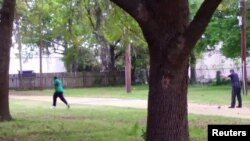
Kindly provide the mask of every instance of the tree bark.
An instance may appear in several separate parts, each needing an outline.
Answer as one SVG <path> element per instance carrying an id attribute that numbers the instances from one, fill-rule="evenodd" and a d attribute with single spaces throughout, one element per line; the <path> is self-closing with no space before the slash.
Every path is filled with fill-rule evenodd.
<path id="1" fill-rule="evenodd" d="M 129 44 L 126 49 L 125 54 L 125 82 L 126 92 L 129 93 L 130 93 L 132 89 L 131 80 L 131 44 Z"/>
<path id="2" fill-rule="evenodd" d="M 170 64 L 166 62 L 162 62 L 160 58 L 165 58 L 165 56 L 154 56 L 150 61 L 150 77 L 149 86 L 148 109 L 147 132 L 146 141 L 187 141 L 189 137 L 188 129 L 187 106 L 187 98 L 188 68 L 188 60 L 184 60 L 178 67 L 175 67 Z M 158 53 L 155 54 L 161 54 L 159 51 Z"/>
<path id="3" fill-rule="evenodd" d="M 131 15 L 139 24 L 149 47 L 150 59 L 149 93 L 148 102 L 148 115 L 146 137 L 146 141 L 189 141 L 187 110 L 187 94 L 188 72 L 188 58 L 197 41 L 203 33 L 215 10 L 222 0 L 205 0 L 201 6 L 193 20 L 189 24 L 189 11 L 188 0 L 177 0 L 173 1 L 167 0 L 158 0 L 157 2 L 153 0 L 133 0 L 129 2 L 126 0 L 111 0 Z"/>
<path id="4" fill-rule="evenodd" d="M 12 33 L 14 17 L 15 8 L 16 0 L 4 0 L 3 3 L 0 15 L 0 34 L 0 69 L 0 78 L 1 76 L 0 83 L 0 121 L 10 120 L 12 119 L 10 114 L 9 107 L 9 72 L 10 52 L 10 48 L 12 43 L 11 36 L 12 38 Z"/>
<path id="5" fill-rule="evenodd" d="M 112 58 L 110 57 L 112 57 L 110 53 L 111 50 L 109 49 L 111 48 L 110 45 L 102 33 L 100 28 L 103 21 L 103 17 L 102 10 L 99 4 L 97 3 L 95 3 L 95 5 L 93 7 L 91 6 L 94 10 L 95 12 L 92 13 L 90 9 L 90 6 L 86 8 L 88 14 L 88 18 L 90 22 L 92 27 L 93 27 L 93 32 L 96 38 L 98 43 L 99 43 L 101 47 L 100 48 L 100 57 L 102 64 L 102 70 L 100 71 L 111 72 L 112 72 L 111 68 L 110 68 L 112 64 L 111 60 Z M 92 19 L 92 14 L 94 15 L 95 19 L 96 20 Z"/>
<path id="6" fill-rule="evenodd" d="M 185 58 L 178 62 L 177 62 L 168 56 L 170 48 L 177 48 L 180 46 L 179 42 L 184 42 L 180 35 L 176 34 L 179 32 L 173 33 L 172 29 L 176 28 L 176 31 L 180 31 L 184 29 L 179 29 L 171 25 L 166 26 L 161 28 L 167 33 L 165 36 L 155 38 L 151 36 L 145 37 L 153 39 L 148 41 L 150 53 L 150 71 L 149 86 L 148 109 L 147 134 L 146 139 L 148 141 L 187 141 L 189 137 L 188 129 L 187 106 L 187 96 L 188 74 L 188 52 Z M 162 34 L 160 33 L 152 33 L 151 35 L 158 34 Z M 179 38 L 177 43 L 175 38 Z M 171 52 L 171 53 L 179 54 L 175 52 Z M 144 32 L 148 32 L 146 29 Z"/>

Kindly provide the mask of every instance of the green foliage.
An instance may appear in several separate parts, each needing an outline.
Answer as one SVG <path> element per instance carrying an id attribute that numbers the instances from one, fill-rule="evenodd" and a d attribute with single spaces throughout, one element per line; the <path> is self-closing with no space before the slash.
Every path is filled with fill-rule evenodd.
<path id="1" fill-rule="evenodd" d="M 139 47 L 134 47 L 132 50 L 132 60 L 131 65 L 132 63 L 133 76 L 132 81 L 133 79 L 134 83 L 140 84 L 144 84 L 147 83 L 147 75 L 146 77 L 147 70 L 149 67 L 149 55 L 148 48 L 137 46 Z"/>
<path id="2" fill-rule="evenodd" d="M 98 64 L 93 51 L 91 49 L 82 47 L 80 48 L 74 47 L 68 48 L 63 58 L 63 60 L 67 69 L 69 70 L 73 70 L 76 69 L 78 71 L 89 71 L 91 70 L 98 65 Z M 77 66 L 74 66 L 75 65 Z M 77 68 L 74 68 L 75 67 Z"/>
<path id="3" fill-rule="evenodd" d="M 221 50 L 223 54 L 227 57 L 231 58 L 235 58 L 240 56 L 240 32 L 240 26 L 238 25 L 238 21 L 237 16 L 239 16 L 240 15 L 238 2 L 237 0 L 234 0 L 230 1 L 226 1 L 228 2 L 223 5 L 225 5 L 223 9 L 222 7 L 221 10 L 218 10 L 217 15 L 219 19 L 218 24 L 217 22 L 218 28 L 220 28 L 221 29 L 219 33 L 222 36 L 218 36 L 223 42 L 223 47 Z"/>
<path id="4" fill-rule="evenodd" d="M 205 36 L 201 37 L 199 41 L 196 43 L 196 47 L 192 50 L 194 50 L 194 53 L 196 57 L 200 56 L 202 52 L 204 52 L 207 45 L 206 41 L 204 37 Z M 192 0 L 189 2 L 190 14 L 190 19 L 191 21 L 194 17 L 200 6 L 202 2 L 203 1 L 197 0 Z"/>
<path id="5" fill-rule="evenodd" d="M 135 123 L 132 127 L 129 134 L 134 136 L 138 136 L 139 135 L 140 127 L 138 123 Z"/>
<path id="6" fill-rule="evenodd" d="M 219 41 L 223 42 L 223 46 L 221 50 L 223 54 L 224 55 L 229 58 L 236 58 L 240 56 L 240 41 L 241 37 L 240 32 L 240 26 L 238 25 L 238 21 L 237 17 L 240 16 L 240 12 L 239 1 L 237 0 L 224 0 L 220 6 L 218 8 L 215 13 L 206 30 L 206 31 L 201 39 L 197 44 L 197 46 L 196 51 L 201 52 L 208 49 L 213 49 L 214 45 L 218 44 Z M 250 18 L 249 13 L 248 15 L 249 10 L 247 10 L 247 39 L 250 38 L 250 33 L 249 35 L 250 30 L 249 25 Z M 250 44 L 249 40 L 247 40 L 247 41 L 247 47 L 249 50 Z M 247 3 L 247 7 L 249 7 L 250 3 L 248 0 Z M 207 48 L 208 45 L 211 48 Z"/>
<path id="7" fill-rule="evenodd" d="M 209 51 L 214 49 L 215 45 L 219 43 L 219 42 L 223 42 L 223 46 L 221 49 L 222 53 L 227 57 L 231 58 L 235 58 L 240 56 L 240 28 L 238 24 L 238 19 L 236 17 L 240 15 L 239 2 L 238 0 L 224 0 L 217 9 L 214 14 L 213 17 L 207 27 L 205 32 L 201 38 L 198 42 L 195 49 L 195 54 L 199 54 L 205 51 Z M 193 17 L 198 8 L 202 1 L 192 0 L 190 4 L 191 12 L 191 14 Z M 247 30 L 248 32 L 250 31 L 248 26 Z M 249 21 L 249 14 L 247 20 Z M 247 39 L 249 35 L 250 34 L 247 34 Z M 249 42 L 246 43 L 249 44 Z"/>
<path id="8" fill-rule="evenodd" d="M 17 13 L 21 20 L 22 43 L 26 45 L 26 56 L 30 56 L 27 58 L 31 58 L 41 44 L 42 43 L 43 47 L 47 54 L 54 52 L 62 54 L 67 54 L 66 58 L 73 58 L 68 56 L 80 57 L 74 54 L 72 50 L 79 50 L 77 49 L 71 49 L 71 51 L 66 51 L 70 48 L 88 47 L 95 51 L 95 57 L 101 51 L 100 49 L 102 44 L 96 40 L 96 32 L 105 41 L 110 45 L 115 47 L 116 60 L 116 65 L 123 66 L 123 60 L 118 59 L 122 51 L 123 53 L 125 49 L 124 39 L 127 42 L 132 42 L 136 48 L 146 48 L 147 46 L 137 22 L 133 19 L 121 9 L 109 1 L 97 0 L 52 0 L 42 0 L 26 1 L 18 0 Z M 65 59 L 68 68 L 69 63 L 68 59 Z M 128 31 L 124 36 L 124 29 Z M 92 58 L 86 58 L 85 60 L 92 60 Z M 77 61 L 83 60 L 78 57 Z M 140 54 L 140 52 L 136 52 L 136 54 Z M 73 53 L 72 56 L 68 54 Z M 85 57 L 89 57 L 86 54 Z M 144 55 L 140 55 L 143 56 L 148 57 Z"/>
<path id="9" fill-rule="evenodd" d="M 146 132 L 144 128 L 141 128 L 139 123 L 137 121 L 132 127 L 129 133 L 129 135 L 133 136 L 140 137 L 145 141 L 146 141 Z"/>
<path id="10" fill-rule="evenodd" d="M 102 46 L 103 42 L 107 43 L 114 48 L 115 52 L 115 65 L 116 69 L 123 69 L 124 67 L 124 59 L 121 57 L 117 57 L 119 56 L 123 56 L 120 53 L 125 52 L 125 48 L 132 42 L 133 45 L 136 49 L 133 51 L 134 55 L 134 59 L 137 55 L 136 54 L 140 54 L 140 52 L 136 52 L 138 47 L 139 48 L 143 48 L 138 50 L 145 50 L 147 46 L 139 26 L 135 20 L 125 12 L 121 9 L 112 3 L 105 1 L 97 1 L 89 0 L 90 2 L 87 6 L 87 8 L 86 8 L 89 12 L 89 18 L 92 23 L 94 33 L 97 39 L 99 39 L 98 41 Z M 147 60 L 148 57 L 143 54 L 142 53 L 141 57 L 147 57 L 142 60 Z M 101 16 L 99 12 L 103 12 Z M 141 66 L 136 66 L 139 67 Z"/>
<path id="11" fill-rule="evenodd" d="M 215 13 L 212 19 L 207 27 L 205 32 L 197 43 L 196 46 L 196 48 L 194 48 L 194 52 L 196 56 L 198 56 L 205 51 L 213 49 L 214 45 L 215 45 L 220 41 L 221 41 L 219 37 L 218 39 L 218 26 L 219 22 L 215 11 Z M 192 20 L 195 15 L 202 2 L 203 1 L 196 0 L 192 0 L 190 4 L 191 18 Z"/>
<path id="12" fill-rule="evenodd" d="M 146 141 L 146 133 L 145 129 L 142 129 L 142 133 L 141 137 Z"/>
<path id="13" fill-rule="evenodd" d="M 39 45 L 39 41 L 43 39 L 46 48 L 53 48 L 55 45 L 60 44 L 65 48 L 66 48 L 83 44 L 87 40 L 87 36 L 83 35 L 90 32 L 89 27 L 87 23 L 88 19 L 84 16 L 83 3 L 82 1 L 76 1 L 76 4 L 74 1 L 58 0 L 52 0 L 54 1 L 47 0 L 39 1 L 41 0 L 36 0 L 26 7 L 26 11 L 22 12 L 23 20 L 22 24 L 23 38 L 23 43 L 28 44 Z"/>
<path id="14" fill-rule="evenodd" d="M 108 40 L 110 42 L 112 42 L 120 38 L 124 38 L 130 42 L 130 41 L 134 43 L 136 47 L 137 46 L 140 46 L 147 47 L 147 43 L 145 41 L 140 28 L 137 22 L 129 15 L 121 9 L 115 5 L 113 3 L 112 6 L 112 10 L 109 15 L 108 14 L 107 20 L 104 24 L 103 28 L 102 29 L 105 36 Z M 125 29 L 127 29 L 126 34 L 127 35 L 123 35 Z"/>
<path id="15" fill-rule="evenodd" d="M 124 48 L 125 42 L 133 42 L 133 44 L 136 48 L 133 53 L 135 59 L 134 64 L 137 68 L 145 67 L 148 62 L 147 45 L 143 37 L 143 35 L 137 22 L 121 9 L 109 1 L 97 0 L 77 0 L 73 1 L 63 0 L 35 0 L 32 2 L 26 2 L 21 0 L 17 0 L 17 15 L 22 17 L 22 29 L 22 42 L 32 49 L 27 50 L 27 56 L 32 56 L 30 50 L 33 50 L 40 45 L 42 38 L 44 47 L 48 51 L 52 51 L 57 50 L 58 46 L 63 49 L 60 53 L 64 54 L 68 48 L 85 46 L 87 43 L 89 48 L 99 45 L 94 36 L 95 31 L 98 30 L 98 31 L 110 45 L 115 44 L 116 41 L 121 41 L 115 46 L 116 53 L 123 52 Z M 219 7 L 215 13 L 204 34 L 197 44 L 194 50 L 197 57 L 204 51 L 213 50 L 215 45 L 222 41 L 223 43 L 222 53 L 227 57 L 234 58 L 240 56 L 240 31 L 237 18 L 239 14 L 238 0 L 225 0 Z M 203 1 L 197 0 L 190 0 L 190 12 L 191 14 L 190 19 L 192 19 Z M 123 65 L 122 57 L 121 60 L 116 60 L 116 65 L 122 67 Z M 92 21 L 96 23 L 100 20 L 99 26 L 97 30 L 97 25 L 93 25 Z M 98 10 L 100 10 L 101 14 L 100 19 L 97 18 Z M 70 51 L 66 55 L 78 57 L 76 54 L 69 55 Z M 247 22 L 250 19 L 248 14 Z M 125 35 L 123 30 L 127 30 Z M 91 58 L 87 58 L 86 60 L 91 60 Z M 99 47 L 95 49 L 99 51 Z M 65 62 L 65 64 L 69 64 L 69 62 Z"/>

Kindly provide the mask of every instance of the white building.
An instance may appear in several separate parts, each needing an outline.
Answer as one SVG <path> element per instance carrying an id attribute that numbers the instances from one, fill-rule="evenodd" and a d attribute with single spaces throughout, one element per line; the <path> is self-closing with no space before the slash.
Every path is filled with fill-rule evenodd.
<path id="1" fill-rule="evenodd" d="M 203 53 L 201 59 L 200 57 L 197 61 L 196 70 L 197 78 L 204 79 L 212 79 L 216 78 L 216 71 L 222 71 L 220 72 L 224 75 L 229 75 L 229 70 L 232 69 L 233 69 L 239 74 L 240 78 L 242 74 L 241 67 L 241 62 L 240 58 L 232 60 L 225 57 L 224 57 L 220 51 L 220 47 L 217 47 L 214 51 L 210 52 Z M 249 77 L 250 74 L 250 68 L 247 68 L 247 73 Z"/>
<path id="2" fill-rule="evenodd" d="M 63 61 L 61 60 L 62 56 L 61 55 L 53 54 L 55 55 L 47 56 L 43 56 L 42 63 L 42 69 L 43 73 L 47 73 L 62 72 L 66 72 Z M 26 61 L 25 62 L 23 58 L 22 65 L 22 69 L 23 71 L 27 70 L 31 70 L 36 73 L 39 73 L 40 71 L 40 65 L 39 56 L 35 56 L 30 59 L 26 59 L 28 60 Z M 20 69 L 19 57 L 16 55 L 14 54 L 17 54 L 17 50 L 11 48 L 11 54 L 9 70 L 9 74 L 18 74 L 18 72 Z"/>

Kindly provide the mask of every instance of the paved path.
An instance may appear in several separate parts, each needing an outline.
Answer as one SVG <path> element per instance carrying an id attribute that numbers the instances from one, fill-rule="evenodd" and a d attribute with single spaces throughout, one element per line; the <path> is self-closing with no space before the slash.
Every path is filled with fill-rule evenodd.
<path id="1" fill-rule="evenodd" d="M 111 106 L 124 107 L 131 108 L 146 109 L 147 107 L 147 101 L 145 100 L 126 99 L 108 98 L 95 98 L 75 97 L 67 97 L 67 99 L 72 106 L 75 105 L 92 105 Z M 214 115 L 219 116 L 232 117 L 250 119 L 250 108 L 241 108 L 229 109 L 228 106 L 224 105 L 219 105 L 221 106 L 215 105 L 207 105 L 203 104 L 189 103 L 188 106 L 188 112 L 190 113 L 204 115 Z M 10 98 L 13 99 L 29 100 L 44 101 L 51 102 L 53 97 L 49 96 L 24 96 L 10 95 Z"/>

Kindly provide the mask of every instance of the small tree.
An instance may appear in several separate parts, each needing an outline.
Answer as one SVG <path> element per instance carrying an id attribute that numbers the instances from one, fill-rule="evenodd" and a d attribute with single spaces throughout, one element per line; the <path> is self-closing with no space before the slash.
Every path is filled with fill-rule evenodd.
<path id="1" fill-rule="evenodd" d="M 12 33 L 14 16 L 16 0 L 3 0 L 2 9 L 1 7 L 0 16 L 0 64 L 0 78 L 1 76 L 0 83 L 0 121 L 11 120 L 11 116 L 9 110 L 9 72 L 10 52 L 10 48 L 12 43 L 11 36 L 12 38 Z"/>

